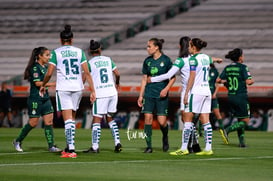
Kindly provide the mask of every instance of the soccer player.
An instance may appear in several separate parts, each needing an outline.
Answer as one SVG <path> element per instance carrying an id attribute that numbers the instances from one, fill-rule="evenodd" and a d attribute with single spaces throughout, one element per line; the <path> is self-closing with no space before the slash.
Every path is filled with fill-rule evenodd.
<path id="1" fill-rule="evenodd" d="M 213 63 L 211 65 L 210 63 L 209 78 L 209 84 L 212 96 L 212 102 L 211 100 L 212 106 L 211 104 L 212 111 L 216 118 L 218 123 L 219 123 L 219 128 L 220 134 L 224 128 L 223 123 L 222 117 L 220 113 L 219 105 L 217 97 L 218 89 L 219 91 L 219 86 L 216 82 L 216 80 L 219 75 L 219 73 L 217 69 Z"/>
<path id="2" fill-rule="evenodd" d="M 161 131 L 163 135 L 162 140 L 163 145 L 162 148 L 164 152 L 168 151 L 169 147 L 168 136 L 168 126 L 167 122 L 168 106 L 168 92 L 171 87 L 175 81 L 175 76 L 170 81 L 166 80 L 162 82 L 151 83 L 147 84 L 147 76 L 155 76 L 163 74 L 167 72 L 172 67 L 172 63 L 169 57 L 162 53 L 162 48 L 164 41 L 163 39 L 153 38 L 147 42 L 147 51 L 149 56 L 144 60 L 142 70 L 143 75 L 141 83 L 141 87 L 139 95 L 137 102 L 139 107 L 142 107 L 142 113 L 144 113 L 144 130 L 146 137 L 145 136 L 147 146 L 143 153 L 153 153 L 152 144 L 152 131 L 153 113 L 156 112 L 158 123 L 159 121 Z"/>
<path id="3" fill-rule="evenodd" d="M 230 107 L 232 113 L 234 117 L 238 118 L 238 122 L 231 125 L 224 130 L 223 129 L 222 137 L 225 144 L 228 144 L 228 137 L 227 137 L 230 132 L 237 131 L 239 142 L 239 147 L 246 147 L 244 137 L 245 137 L 244 133 L 246 127 L 249 122 L 250 118 L 250 109 L 248 100 L 247 89 L 247 85 L 253 85 L 254 81 L 250 72 L 247 66 L 243 64 L 244 60 L 243 50 L 239 48 L 236 48 L 230 51 L 229 51 L 225 58 L 232 60 L 232 63 L 226 66 L 223 71 L 217 79 L 217 83 L 224 83 L 228 89 L 228 100 Z"/>
<path id="4" fill-rule="evenodd" d="M 181 96 L 180 107 L 182 119 L 181 121 L 185 122 L 183 120 L 186 115 L 187 114 L 191 114 L 184 111 L 185 107 L 184 103 L 183 102 L 184 96 L 186 89 L 188 81 L 190 68 L 189 67 L 189 59 L 191 55 L 190 56 L 189 49 L 189 44 L 190 38 L 186 36 L 180 38 L 179 45 L 180 49 L 179 50 L 179 56 L 175 61 L 170 70 L 166 73 L 158 76 L 152 77 L 148 77 L 148 82 L 159 82 L 171 79 L 179 70 L 182 80 L 182 87 Z M 193 123 L 191 123 L 193 128 L 192 130 L 191 137 L 191 141 L 188 146 L 188 149 L 192 152 L 197 152 L 201 151 L 200 148 L 197 137 L 195 126 Z M 183 156 L 183 153 L 180 148 L 179 150 L 178 150 L 174 152 L 170 152 L 171 155 L 178 155 L 182 154 Z M 182 144 L 183 142 L 185 140 L 182 140 Z"/>
<path id="5" fill-rule="evenodd" d="M 3 122 L 6 116 L 8 121 L 9 127 L 13 127 L 12 120 L 12 113 L 11 104 L 12 96 L 12 92 L 7 86 L 7 82 L 2 82 L 1 86 L 0 97 L 0 127 L 1 127 Z"/>
<path id="6" fill-rule="evenodd" d="M 213 155 L 212 146 L 212 128 L 209 119 L 209 115 L 211 111 L 211 93 L 208 80 L 209 76 L 209 69 L 210 64 L 214 61 L 221 62 L 221 59 L 214 58 L 214 60 L 209 56 L 205 54 L 201 53 L 201 50 L 207 46 L 207 42 L 204 41 L 198 38 L 195 38 L 190 41 L 189 50 L 192 55 L 189 61 L 190 69 L 190 74 L 188 83 L 186 88 L 185 97 L 184 95 L 185 112 L 191 113 L 186 116 L 184 120 L 185 122 L 185 126 L 183 132 L 183 141 L 182 145 L 181 150 L 185 155 L 189 153 L 187 147 L 189 139 L 189 135 L 192 129 L 192 124 L 191 124 L 193 117 L 194 113 L 200 114 L 200 120 L 204 129 L 204 133 L 205 147 L 201 152 L 196 153 L 196 155 Z"/>
<path id="7" fill-rule="evenodd" d="M 53 125 L 53 113 L 54 111 L 47 89 L 43 95 L 39 94 L 39 90 L 42 83 L 43 78 L 47 71 L 47 64 L 50 58 L 50 52 L 47 48 L 43 47 L 39 47 L 34 49 L 33 50 L 27 66 L 24 73 L 24 79 L 30 81 L 30 93 L 27 102 L 28 108 L 29 122 L 21 129 L 20 133 L 17 138 L 13 141 L 13 145 L 18 152 L 23 152 L 21 145 L 22 142 L 31 130 L 39 124 L 39 119 L 42 115 L 44 123 L 44 129 L 45 135 L 48 145 L 48 150 L 51 152 L 59 152 L 62 150 L 54 145 L 54 137 L 52 125 Z M 56 83 L 55 82 L 51 82 L 44 85 L 46 87 L 55 87 Z"/>
<path id="8" fill-rule="evenodd" d="M 102 51 L 101 45 L 98 41 L 91 40 L 89 49 L 92 57 L 88 62 L 89 71 L 92 76 L 94 81 L 94 85 L 96 93 L 96 99 L 93 105 L 92 110 L 93 117 L 92 132 L 92 145 L 89 149 L 84 151 L 84 153 L 99 153 L 99 145 L 101 133 L 101 119 L 105 116 L 110 128 L 111 129 L 115 144 L 114 152 L 118 153 L 122 150 L 122 146 L 120 142 L 119 131 L 118 126 L 115 121 L 112 117 L 113 117 L 117 110 L 118 97 L 117 90 L 118 86 L 119 88 L 120 75 L 115 63 L 110 57 L 100 55 Z M 115 80 L 114 82 L 113 73 L 115 76 Z"/>
<path id="9" fill-rule="evenodd" d="M 56 76 L 56 103 L 58 111 L 62 111 L 62 115 L 64 120 L 65 126 L 65 135 L 66 139 L 67 147 L 62 153 L 61 157 L 66 158 L 76 158 L 77 156 L 75 149 L 75 124 L 76 112 L 79 107 L 80 101 L 82 96 L 82 92 L 84 88 L 82 77 L 82 71 L 90 87 L 91 94 L 90 95 L 90 101 L 94 103 L 95 97 L 95 93 L 92 78 L 89 72 L 86 57 L 84 52 L 82 49 L 72 46 L 73 38 L 73 33 L 70 25 L 65 25 L 64 30 L 60 32 L 60 37 L 62 46 L 52 51 L 48 69 L 47 73 L 44 78 L 43 82 L 41 86 L 40 91 L 42 94 L 45 90 L 45 85 L 50 79 L 56 67 L 57 72 Z"/>

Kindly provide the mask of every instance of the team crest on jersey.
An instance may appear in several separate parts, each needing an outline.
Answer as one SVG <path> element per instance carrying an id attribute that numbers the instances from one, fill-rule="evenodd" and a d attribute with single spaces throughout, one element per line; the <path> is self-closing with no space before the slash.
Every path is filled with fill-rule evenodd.
<path id="1" fill-rule="evenodd" d="M 211 72 L 211 75 L 212 77 L 216 75 L 215 74 L 214 72 Z"/>
<path id="2" fill-rule="evenodd" d="M 32 110 L 32 114 L 36 114 L 36 110 L 34 110 L 36 109 Z"/>
<path id="3" fill-rule="evenodd" d="M 180 62 L 179 58 L 178 60 L 177 58 L 174 63 L 175 64 L 179 64 Z"/>
<path id="4" fill-rule="evenodd" d="M 164 66 L 164 62 L 161 62 L 160 65 L 162 68 Z"/>
<path id="5" fill-rule="evenodd" d="M 38 73 L 33 73 L 33 77 L 36 78 L 39 76 Z"/>
<path id="6" fill-rule="evenodd" d="M 150 71 L 151 75 L 156 75 L 154 74 L 158 73 L 158 68 L 156 67 L 152 67 Z"/>

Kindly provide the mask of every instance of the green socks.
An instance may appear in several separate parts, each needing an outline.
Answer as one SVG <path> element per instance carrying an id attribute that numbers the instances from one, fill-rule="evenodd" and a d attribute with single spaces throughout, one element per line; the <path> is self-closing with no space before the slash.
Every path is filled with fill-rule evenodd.
<path id="1" fill-rule="evenodd" d="M 145 140 L 146 138 L 147 147 L 152 148 L 152 125 L 146 125 L 145 123 L 144 128 L 144 132 L 146 135 Z"/>
<path id="2" fill-rule="evenodd" d="M 237 122 L 233 124 L 226 129 L 228 135 L 231 131 L 232 132 L 243 128 L 245 128 L 246 124 L 244 121 L 240 121 L 238 122 Z"/>
<path id="3" fill-rule="evenodd" d="M 28 122 L 21 130 L 20 134 L 19 135 L 16 139 L 16 142 L 22 142 L 24 139 L 33 128 Z"/>
<path id="4" fill-rule="evenodd" d="M 161 126 L 160 127 L 162 133 L 164 138 L 168 136 L 168 123 L 165 127 Z"/>
<path id="5" fill-rule="evenodd" d="M 54 146 L 54 138 L 52 125 L 45 125 L 44 127 L 44 131 L 46 139 L 48 143 L 48 147 L 50 148 Z"/>
<path id="6" fill-rule="evenodd" d="M 218 119 L 217 122 L 219 123 L 219 127 L 220 129 L 224 129 L 223 120 L 222 119 Z"/>

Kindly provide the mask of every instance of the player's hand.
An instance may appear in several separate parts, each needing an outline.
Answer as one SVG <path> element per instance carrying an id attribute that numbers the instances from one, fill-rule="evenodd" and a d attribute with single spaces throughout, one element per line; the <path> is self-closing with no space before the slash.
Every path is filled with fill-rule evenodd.
<path id="1" fill-rule="evenodd" d="M 143 97 L 139 97 L 137 101 L 139 107 L 142 107 L 143 105 Z"/>
<path id="2" fill-rule="evenodd" d="M 39 95 L 42 97 L 43 97 L 46 91 L 46 88 L 42 86 L 41 86 L 39 91 Z"/>
<path id="3" fill-rule="evenodd" d="M 163 98 L 167 96 L 168 92 L 168 90 L 164 89 L 162 91 L 161 89 L 160 96 L 161 97 Z"/>
<path id="4" fill-rule="evenodd" d="M 184 105 L 188 105 L 188 95 L 186 95 L 185 94 L 184 99 L 183 101 Z"/>
<path id="5" fill-rule="evenodd" d="M 212 57 L 213 62 L 222 63 L 223 61 L 223 59 L 218 57 Z"/>
<path id="6" fill-rule="evenodd" d="M 149 75 L 147 78 L 147 83 L 151 83 L 151 77 Z"/>
<path id="7" fill-rule="evenodd" d="M 92 93 L 91 91 L 90 97 L 90 101 L 92 105 L 95 101 L 96 99 L 96 95 L 94 90 Z"/>

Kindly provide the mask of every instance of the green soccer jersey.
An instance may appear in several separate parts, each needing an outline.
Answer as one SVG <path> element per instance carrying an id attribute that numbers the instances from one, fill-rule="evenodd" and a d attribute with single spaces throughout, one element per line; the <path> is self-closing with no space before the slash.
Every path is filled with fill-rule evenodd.
<path id="1" fill-rule="evenodd" d="M 172 63 L 170 58 L 167 56 L 163 54 L 156 60 L 154 60 L 152 56 L 147 57 L 144 61 L 142 69 L 142 73 L 145 75 L 150 76 L 156 76 L 167 73 L 170 68 L 172 67 Z M 161 82 L 156 82 L 147 84 L 145 88 L 144 97 L 158 98 L 160 97 L 160 93 L 163 88 L 165 88 L 169 81 L 170 80 L 166 80 Z"/>
<path id="2" fill-rule="evenodd" d="M 38 63 L 35 63 L 30 72 L 30 93 L 29 97 L 37 100 L 38 99 L 48 99 L 49 97 L 48 91 L 47 90 L 43 97 L 42 98 L 39 94 L 40 87 L 37 87 L 35 84 L 35 82 L 39 81 L 43 81 L 45 75 L 47 71 L 47 66 L 42 66 Z"/>
<path id="3" fill-rule="evenodd" d="M 228 94 L 231 95 L 243 94 L 247 94 L 247 89 L 246 82 L 244 82 L 248 79 L 251 79 L 252 77 L 247 66 L 243 64 L 239 63 L 232 63 L 224 68 L 223 72 L 221 73 L 220 78 L 227 81 Z"/>
<path id="4" fill-rule="evenodd" d="M 209 84 L 212 95 L 215 91 L 216 87 L 215 85 L 216 81 L 216 80 L 219 74 L 217 69 L 215 68 L 210 68 L 209 73 Z"/>

